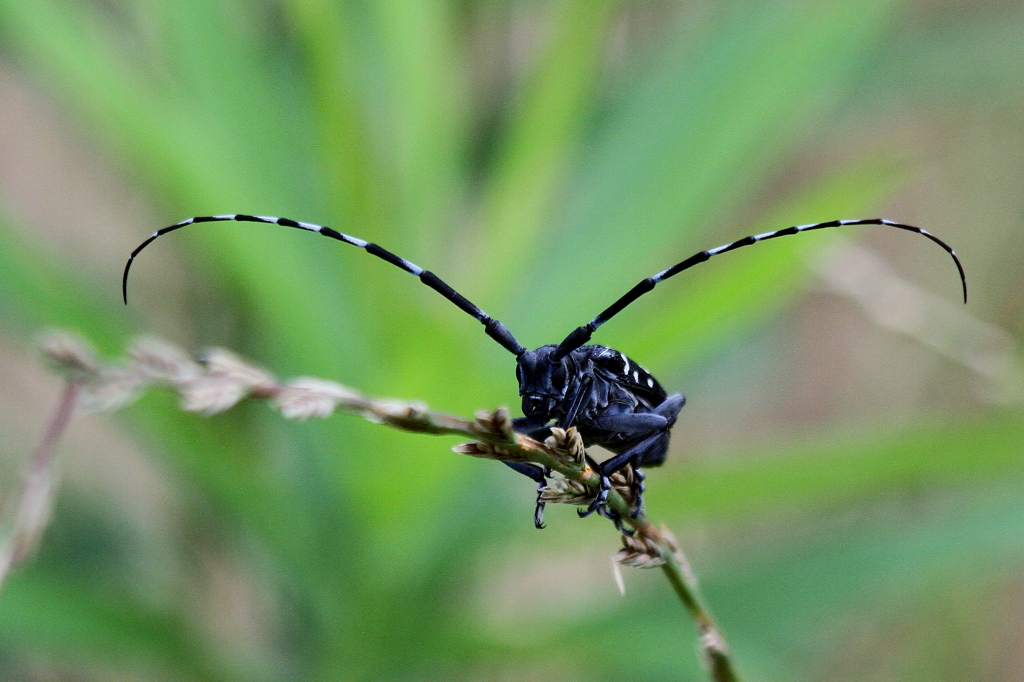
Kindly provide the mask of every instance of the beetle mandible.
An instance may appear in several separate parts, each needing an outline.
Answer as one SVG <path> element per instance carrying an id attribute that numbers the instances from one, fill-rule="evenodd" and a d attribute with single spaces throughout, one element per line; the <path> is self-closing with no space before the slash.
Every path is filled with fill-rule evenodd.
<path id="1" fill-rule="evenodd" d="M 513 420 L 514 430 L 542 439 L 552 427 L 577 427 L 585 447 L 602 446 L 614 456 L 594 466 L 600 475 L 600 490 L 581 517 L 596 512 L 614 521 L 621 530 L 621 520 L 606 504 L 611 475 L 629 466 L 635 475 L 635 517 L 642 511 L 643 475 L 639 467 L 662 465 L 667 455 L 670 430 L 686 400 L 680 392 L 668 395 L 653 376 L 626 355 L 602 345 L 587 344 L 595 330 L 659 283 L 717 255 L 763 241 L 802 232 L 842 226 L 881 225 L 917 233 L 940 245 L 952 258 L 958 270 L 966 304 L 967 288 L 965 273 L 957 255 L 949 245 L 922 228 L 880 218 L 831 221 L 801 225 L 754 235 L 700 252 L 638 283 L 593 319 L 572 331 L 560 344 L 544 345 L 532 351 L 521 346 L 509 330 L 434 274 L 375 244 L 337 231 L 329 227 L 279 217 L 239 214 L 193 217 L 156 231 L 131 253 L 123 272 L 122 293 L 127 305 L 127 285 L 130 266 L 141 251 L 161 235 L 196 223 L 226 221 L 268 223 L 314 232 L 360 248 L 412 274 L 484 325 L 486 333 L 517 358 L 516 372 L 524 416 Z M 549 472 L 536 464 L 505 461 L 506 465 L 537 482 L 539 491 L 533 520 L 537 528 L 543 528 L 543 505 L 540 494 Z"/>

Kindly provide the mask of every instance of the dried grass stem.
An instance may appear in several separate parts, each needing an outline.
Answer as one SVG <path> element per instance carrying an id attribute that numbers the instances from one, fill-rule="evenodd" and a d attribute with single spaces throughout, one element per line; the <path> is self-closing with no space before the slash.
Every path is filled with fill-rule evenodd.
<path id="1" fill-rule="evenodd" d="M 49 363 L 68 380 L 59 410 L 30 461 L 14 531 L 0 544 L 0 581 L 8 568 L 32 551 L 45 524 L 52 487 L 52 449 L 76 406 L 87 411 L 113 411 L 127 405 L 152 386 L 169 388 L 181 395 L 181 409 L 211 415 L 227 410 L 244 399 L 262 399 L 288 419 L 326 418 L 338 411 L 356 414 L 372 422 L 411 432 L 462 435 L 471 440 L 452 448 L 456 453 L 489 459 L 536 463 L 557 473 L 541 491 L 541 501 L 580 505 L 589 503 L 599 491 L 601 477 L 587 464 L 582 440 L 575 428 L 553 428 L 544 443 L 515 432 L 508 408 L 477 412 L 473 420 L 433 411 L 419 403 L 371 399 L 350 388 L 329 380 L 307 377 L 280 382 L 272 374 L 223 349 L 212 349 L 196 359 L 164 341 L 141 338 L 129 348 L 128 358 L 116 363 L 102 363 L 85 343 L 67 334 L 54 334 L 43 341 L 43 353 Z M 688 563 L 667 529 L 657 530 L 642 512 L 634 516 L 633 471 L 628 468 L 613 476 L 606 505 L 621 517 L 629 532 L 622 535 L 623 548 L 613 558 L 618 564 L 642 568 L 660 567 L 698 628 L 700 649 L 713 681 L 737 682 L 725 640 L 704 605 Z"/>

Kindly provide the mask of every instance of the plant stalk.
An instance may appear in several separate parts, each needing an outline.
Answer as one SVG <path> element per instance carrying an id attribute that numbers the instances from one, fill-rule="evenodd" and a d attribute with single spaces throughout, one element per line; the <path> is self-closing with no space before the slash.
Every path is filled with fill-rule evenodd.
<path id="1" fill-rule="evenodd" d="M 116 364 L 101 363 L 82 342 L 65 335 L 46 339 L 42 350 L 51 364 L 68 379 L 68 386 L 58 414 L 32 459 L 33 472 L 39 461 L 50 462 L 49 453 L 67 422 L 80 389 L 79 409 L 111 412 L 132 402 L 151 386 L 170 387 L 182 397 L 182 409 L 209 415 L 221 412 L 246 399 L 266 400 L 286 418 L 301 420 L 332 415 L 336 411 L 348 412 L 393 428 L 421 433 L 462 435 L 472 440 L 452 449 L 461 454 L 502 461 L 531 462 L 561 474 L 540 491 L 542 501 L 585 505 L 599 493 L 602 476 L 588 464 L 582 439 L 576 429 L 551 428 L 551 436 L 542 443 L 514 431 L 508 408 L 478 412 L 474 420 L 432 411 L 417 403 L 372 399 L 333 381 L 304 377 L 281 383 L 265 370 L 248 364 L 232 353 L 218 348 L 204 353 L 200 362 L 163 341 L 141 340 L 129 350 L 129 360 Z M 634 480 L 631 472 L 612 474 L 612 488 L 608 491 L 607 504 L 621 522 L 623 549 L 613 558 L 621 564 L 644 568 L 661 567 L 680 601 L 695 622 L 704 661 L 714 682 L 738 682 L 725 639 L 704 604 L 690 566 L 668 529 L 658 530 L 641 511 L 634 516 Z"/>

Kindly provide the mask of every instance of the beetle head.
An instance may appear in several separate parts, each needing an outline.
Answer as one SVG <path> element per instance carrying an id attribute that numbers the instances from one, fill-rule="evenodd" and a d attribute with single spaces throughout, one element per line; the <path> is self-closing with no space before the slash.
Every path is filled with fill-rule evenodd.
<path id="1" fill-rule="evenodd" d="M 522 407 L 524 415 L 532 419 L 542 422 L 548 421 L 565 396 L 568 382 L 569 368 L 569 359 L 567 355 L 555 360 L 554 353 L 556 346 L 546 345 L 534 350 L 526 350 L 518 358 L 516 374 L 519 384 L 519 393 L 522 398 Z"/>

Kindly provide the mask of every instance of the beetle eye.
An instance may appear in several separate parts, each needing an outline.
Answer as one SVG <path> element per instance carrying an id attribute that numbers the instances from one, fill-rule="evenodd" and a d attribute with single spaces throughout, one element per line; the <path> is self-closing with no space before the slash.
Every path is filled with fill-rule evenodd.
<path id="1" fill-rule="evenodd" d="M 566 371 L 564 366 L 560 365 L 552 371 L 551 379 L 554 387 L 560 389 L 564 387 L 566 379 Z"/>

